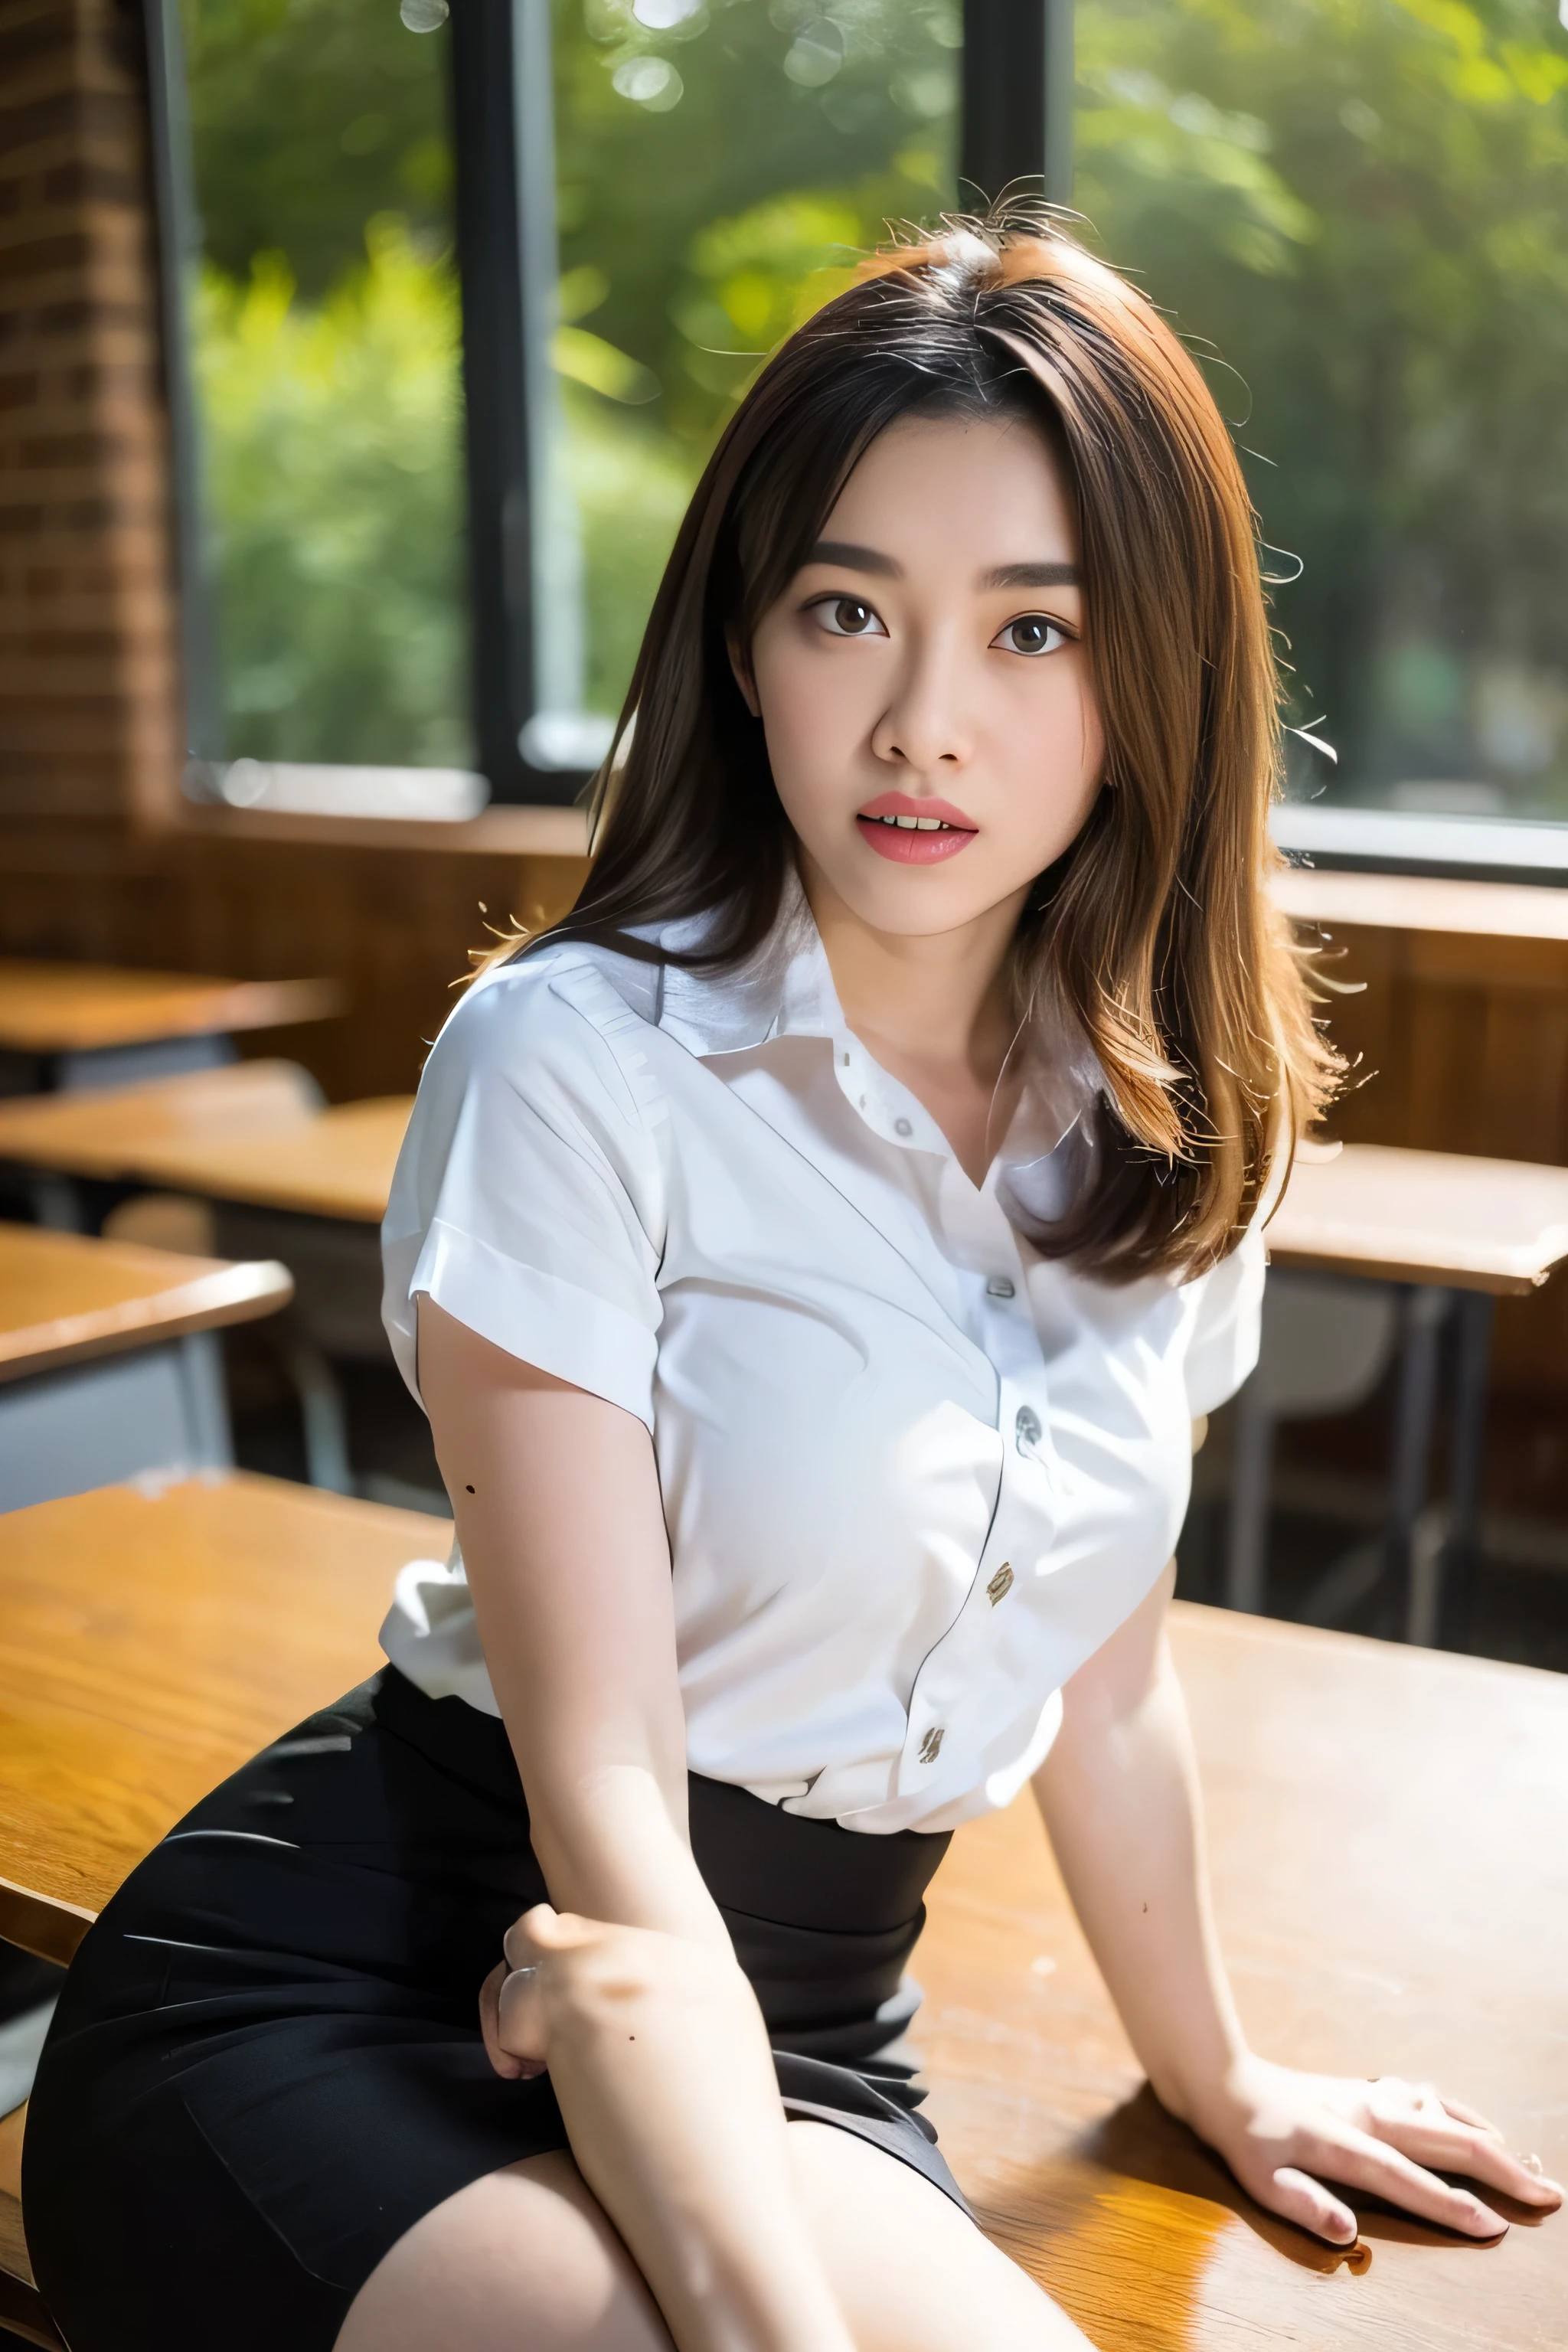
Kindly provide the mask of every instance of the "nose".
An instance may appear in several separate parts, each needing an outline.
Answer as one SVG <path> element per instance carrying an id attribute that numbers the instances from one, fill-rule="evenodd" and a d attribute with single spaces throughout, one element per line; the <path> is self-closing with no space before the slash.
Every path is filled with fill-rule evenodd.
<path id="1" fill-rule="evenodd" d="M 962 657 L 957 646 L 931 639 L 909 645 L 896 680 L 894 691 L 873 730 L 870 745 L 878 759 L 921 775 L 949 774 L 968 765 L 973 747 Z"/>

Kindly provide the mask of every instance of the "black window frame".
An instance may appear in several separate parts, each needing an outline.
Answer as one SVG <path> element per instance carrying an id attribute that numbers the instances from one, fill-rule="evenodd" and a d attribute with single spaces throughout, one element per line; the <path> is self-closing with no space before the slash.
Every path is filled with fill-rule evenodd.
<path id="1" fill-rule="evenodd" d="M 476 761 L 497 804 L 547 806 L 575 803 L 588 777 L 584 768 L 546 768 L 525 757 L 520 740 L 539 709 L 539 495 L 552 404 L 549 346 L 557 273 L 550 0 L 453 0 L 450 59 L 458 257 L 462 310 L 472 719 Z M 194 179 L 178 0 L 145 0 L 154 186 L 162 269 L 164 374 L 172 437 L 172 537 L 177 569 L 188 759 L 208 771 L 224 759 L 216 571 L 203 500 L 199 414 L 190 358 L 188 283 L 202 244 Z M 1074 0 L 964 0 L 959 173 L 964 201 L 994 197 L 1018 183 L 1062 205 L 1070 202 Z"/>

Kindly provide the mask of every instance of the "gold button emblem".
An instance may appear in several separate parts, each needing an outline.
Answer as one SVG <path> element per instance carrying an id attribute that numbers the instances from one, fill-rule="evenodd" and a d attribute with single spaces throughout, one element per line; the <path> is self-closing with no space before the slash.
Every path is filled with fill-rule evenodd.
<path id="1" fill-rule="evenodd" d="M 933 1727 L 925 1733 L 919 1749 L 919 1760 L 927 1764 L 934 1762 L 940 1754 L 944 1736 L 944 1727 Z"/>
<path id="2" fill-rule="evenodd" d="M 992 1605 L 995 1607 L 1010 1590 L 1015 1580 L 1014 1573 L 1009 1563 L 1004 1562 L 989 1580 L 986 1589 Z"/>

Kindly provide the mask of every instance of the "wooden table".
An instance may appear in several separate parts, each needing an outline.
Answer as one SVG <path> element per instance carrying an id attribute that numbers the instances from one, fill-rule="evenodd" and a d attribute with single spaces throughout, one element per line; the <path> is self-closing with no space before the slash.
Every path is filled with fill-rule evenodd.
<path id="1" fill-rule="evenodd" d="M 142 1856 L 190 1805 L 268 1741 L 377 1669 L 376 1634 L 397 1570 L 407 1559 L 447 1550 L 447 1523 L 232 1472 L 161 1488 L 117 1486 L 0 1517 L 0 1936 L 44 1957 L 67 1962 L 91 1918 Z M 19 2215 L 22 2116 L 0 2120 L 0 2316 L 45 2347 L 58 2344 L 32 2285 Z"/>
<path id="2" fill-rule="evenodd" d="M 256 1062 L 82 1097 L 58 1097 L 0 1102 L 0 1160 L 101 1181 L 143 1184 L 358 1223 L 379 1224 L 414 1098 L 400 1097 L 323 1108 L 306 1075 L 286 1062 Z"/>
<path id="3" fill-rule="evenodd" d="M 291 1276 L 279 1262 L 233 1264 L 29 1226 L 0 1224 L 0 1509 L 10 1509 L 169 1467 L 226 1466 L 233 1455 L 222 1362 L 214 1335 L 219 1328 L 277 1313 L 293 1296 Z"/>
<path id="4" fill-rule="evenodd" d="M 1302 1144 L 1283 1200 L 1267 1229 L 1271 1265 L 1284 1268 L 1360 1276 L 1407 1287 L 1392 1465 L 1388 1553 L 1408 1640 L 1468 1639 L 1480 1513 L 1486 1403 L 1494 1301 L 1538 1290 L 1568 1256 L 1568 1171 L 1535 1164 L 1369 1145 L 1321 1146 Z M 1233 1606 L 1260 1607 L 1271 1432 L 1266 1410 L 1251 1384 L 1240 1393 L 1236 1422 L 1227 1588 Z M 1449 1324 L 1456 1331 L 1448 1505 L 1445 1528 L 1420 1576 L 1415 1573 L 1417 1533 L 1428 1507 L 1429 1471 L 1438 1400 L 1440 1338 Z M 1352 876 L 1312 878 L 1359 882 L 1378 877 Z"/>
<path id="5" fill-rule="evenodd" d="M 397 1570 L 410 1558 L 446 1553 L 447 1523 L 245 1474 L 230 1473 L 146 1492 L 129 1486 L 108 1488 L 0 1517 L 0 1782 L 8 1792 L 0 1817 L 0 1936 L 46 1958 L 68 1960 L 86 1925 L 138 1860 L 191 1804 L 268 1739 L 375 1670 L 376 1637 Z"/>
<path id="6" fill-rule="evenodd" d="M 0 957 L 0 1052 L 30 1058 L 40 1069 L 43 1084 L 70 1087 L 112 1084 L 132 1073 L 127 1057 L 134 1053 L 141 1067 L 188 1068 L 222 1057 L 230 1033 L 319 1020 L 342 1011 L 342 992 L 330 981 L 237 982 L 206 976 Z"/>
<path id="7" fill-rule="evenodd" d="M 1300 1155 L 1283 1201 L 1268 1229 L 1269 1256 L 1275 1264 L 1498 1295 L 1523 1295 L 1541 1286 L 1568 1255 L 1568 1171 L 1534 1164 L 1368 1145 L 1346 1145 L 1330 1156 L 1308 1145 Z"/>
<path id="8" fill-rule="evenodd" d="M 1472 2100 L 1560 2179 L 1568 2164 L 1568 1977 L 1561 1959 L 1568 1913 L 1568 1679 L 1177 1605 L 1172 1636 L 1192 1709 L 1206 1802 L 1220 1929 L 1249 2036 L 1269 2056 L 1326 2072 L 1406 2074 Z M 1027 1801 L 960 1832 L 935 1883 L 916 1968 L 928 1997 L 914 2030 L 934 2084 L 929 2108 L 956 2173 L 989 2228 L 1058 2298 L 1103 2352 L 1559 2352 L 1568 2336 L 1568 2220 L 1519 2223 L 1499 2245 L 1479 2248 L 1393 2214 L 1362 2210 L 1362 2240 L 1349 2257 L 1264 2214 L 1147 2093 L 1091 1963 Z"/>
<path id="9" fill-rule="evenodd" d="M 0 1223 L 0 1384 L 121 1351 L 266 1316 L 286 1305 L 293 1291 L 286 1268 L 274 1262 L 231 1264 L 21 1225 Z"/>
<path id="10" fill-rule="evenodd" d="M 218 1205 L 215 1245 L 231 1257 L 281 1257 L 296 1278 L 299 1311 L 289 1355 L 289 1374 L 300 1395 L 311 1483 L 337 1491 L 353 1491 L 344 1410 L 331 1359 L 385 1354 L 380 1318 L 381 1276 L 377 1234 L 414 1098 L 403 1096 L 324 1108 L 306 1075 L 286 1063 L 254 1063 L 86 1097 L 54 1097 L 0 1104 L 0 1161 L 30 1171 L 39 1213 L 59 1223 L 86 1222 L 75 1188 L 85 1183 L 144 1185 L 190 1194 Z"/>
<path id="11" fill-rule="evenodd" d="M 1295 921 L 1331 929 L 1345 927 L 1551 942 L 1568 942 L 1568 889 L 1546 883 L 1536 885 L 1292 866 L 1275 877 L 1271 888 L 1275 903 Z"/>
<path id="12" fill-rule="evenodd" d="M 1268 2053 L 1305 2065 L 1431 2075 L 1477 2101 L 1554 2171 L 1568 2166 L 1568 1982 L 1558 1962 L 1568 1905 L 1568 1684 L 1559 1678 L 1177 1606 L 1173 1634 L 1192 1704 L 1211 1825 L 1218 1912 L 1248 2030 Z M 936 1881 L 916 1966 L 928 1997 L 917 2024 L 943 2146 L 988 2227 L 1058 2294 L 1102 2352 L 1234 2352 L 1286 2343 L 1303 2352 L 1558 2352 L 1568 2296 L 1568 2223 L 1519 2228 L 1498 2248 L 1463 2247 L 1420 2225 L 1370 2212 L 1350 2259 L 1263 2215 L 1148 2095 L 1082 1943 L 1026 1794 L 1005 1814 L 961 1830 Z M 444 1548 L 445 1524 L 238 1476 L 145 1497 L 124 1489 L 14 1516 L 0 1545 L 0 1778 L 11 1794 L 0 1823 L 0 1933 L 63 1958 L 126 1873 L 191 1802 L 264 1742 L 375 1667 L 374 1631 L 401 1561 Z M 5 2242 L 4 2132 L 0 2132 L 0 2247 Z"/>
<path id="13" fill-rule="evenodd" d="M 144 1145 L 137 1154 L 134 1173 L 141 1181 L 211 1199 L 363 1225 L 378 1226 L 384 1213 L 392 1176 L 413 1107 L 412 1096 L 354 1102 L 319 1109 L 307 1118 L 235 1135 L 211 1131 Z M 0 1126 L 0 1152 L 5 1149 L 4 1129 Z"/>

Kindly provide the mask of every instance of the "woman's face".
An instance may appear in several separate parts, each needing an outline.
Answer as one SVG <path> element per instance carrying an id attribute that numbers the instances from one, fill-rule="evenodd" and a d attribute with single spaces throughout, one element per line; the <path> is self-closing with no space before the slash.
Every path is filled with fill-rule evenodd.
<path id="1" fill-rule="evenodd" d="M 912 936 L 955 929 L 1022 894 L 1078 835 L 1099 790 L 1104 744 L 1083 645 L 1079 551 L 1070 505 L 1047 438 L 1026 421 L 904 420 L 882 434 L 854 469 L 809 560 L 758 626 L 742 690 L 763 720 L 775 785 L 805 853 L 807 885 L 825 880 L 856 917 L 879 931 Z"/>

